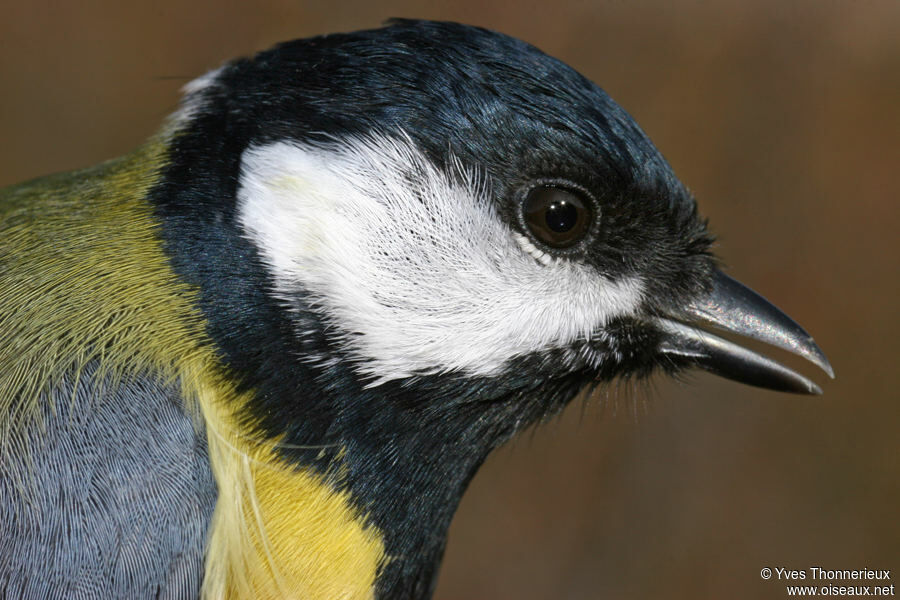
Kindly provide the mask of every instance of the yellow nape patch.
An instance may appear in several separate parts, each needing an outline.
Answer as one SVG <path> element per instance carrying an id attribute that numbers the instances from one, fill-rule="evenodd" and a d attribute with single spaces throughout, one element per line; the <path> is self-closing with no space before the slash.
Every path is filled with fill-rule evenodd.
<path id="1" fill-rule="evenodd" d="M 38 402 L 46 390 L 56 385 L 66 373 L 76 373 L 92 360 L 99 367 L 95 379 L 114 385 L 119 378 L 150 372 L 166 378 L 175 377 L 181 363 L 199 358 L 202 319 L 192 308 L 192 294 L 173 274 L 156 233 L 158 227 L 146 197 L 165 161 L 166 140 L 160 136 L 128 156 L 87 169 L 38 179 L 0 191 L 0 404 L 0 447 L 24 427 L 37 426 Z"/>
<path id="2" fill-rule="evenodd" d="M 163 248 L 153 210 L 146 198 L 165 163 L 170 138 L 165 133 L 130 155 L 89 169 L 40 179 L 0 191 L 0 448 L 26 453 L 22 431 L 41 426 L 39 404 L 67 373 L 78 375 L 87 363 L 97 364 L 96 380 L 114 386 L 126 377 L 156 377 L 180 384 L 185 404 L 205 431 L 219 494 L 209 534 L 203 592 L 206 599 L 255 599 L 352 600 L 373 598 L 375 579 L 386 558 L 381 534 L 352 507 L 350 495 L 319 474 L 282 463 L 273 452 L 278 440 L 251 442 L 232 416 L 248 399 L 236 393 L 206 333 L 203 316 L 196 307 L 196 293 L 174 274 Z"/>

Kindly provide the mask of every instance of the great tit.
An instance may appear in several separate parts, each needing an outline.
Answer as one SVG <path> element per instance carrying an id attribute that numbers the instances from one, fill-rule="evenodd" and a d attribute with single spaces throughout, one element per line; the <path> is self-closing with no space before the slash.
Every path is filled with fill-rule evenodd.
<path id="1" fill-rule="evenodd" d="M 187 85 L 180 108 L 154 138 L 127 156 L 76 172 L 47 177 L 5 189 L 0 198 L 0 596 L 7 598 L 182 598 L 423 599 L 431 596 L 452 516 L 467 485 L 488 453 L 531 424 L 559 411 L 580 391 L 611 380 L 698 367 L 745 383 L 782 391 L 820 394 L 816 384 L 785 366 L 708 331 L 719 329 L 773 344 L 799 354 L 832 375 L 828 360 L 806 332 L 763 298 L 723 273 L 710 250 L 712 239 L 691 195 L 633 119 L 590 80 L 524 42 L 488 30 L 451 23 L 398 20 L 381 29 L 296 40 L 224 65 Z"/>

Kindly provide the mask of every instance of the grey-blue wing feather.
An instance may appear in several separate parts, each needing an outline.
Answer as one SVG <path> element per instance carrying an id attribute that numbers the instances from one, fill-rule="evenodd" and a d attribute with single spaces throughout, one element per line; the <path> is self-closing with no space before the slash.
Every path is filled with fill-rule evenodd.
<path id="1" fill-rule="evenodd" d="M 76 387 L 72 376 L 50 393 L 52 402 L 42 402 L 44 427 L 36 426 L 21 434 L 12 446 L 5 446 L 0 464 L 0 598 L 194 599 L 199 596 L 207 529 L 216 498 L 216 486 L 210 470 L 205 437 L 195 429 L 175 386 L 147 379 L 127 380 L 104 392 L 94 377 L 96 369 L 91 365 L 82 372 Z"/>

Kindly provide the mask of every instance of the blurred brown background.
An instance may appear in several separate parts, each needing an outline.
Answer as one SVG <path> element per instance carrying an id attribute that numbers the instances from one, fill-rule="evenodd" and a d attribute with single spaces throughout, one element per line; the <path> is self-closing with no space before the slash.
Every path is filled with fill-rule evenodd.
<path id="1" fill-rule="evenodd" d="M 900 160 L 900 2 L 679 2 L 566 1 L 538 4 L 480 0 L 423 4 L 419 2 L 164 2 L 4 2 L 0 15 L 0 185 L 89 164 L 123 153 L 141 142 L 176 105 L 180 85 L 226 59 L 262 49 L 279 40 L 375 26 L 391 15 L 466 21 L 520 37 L 569 63 L 601 85 L 639 121 L 697 197 L 720 240 L 719 251 L 736 276 L 763 293 L 808 328 L 830 356 L 838 377 L 833 383 L 785 353 L 770 352 L 823 382 L 824 397 L 797 397 L 753 389 L 698 373 L 687 384 L 656 378 L 647 390 L 615 390 L 572 407 L 562 418 L 530 432 L 492 457 L 477 477 L 455 518 L 437 599 L 785 598 L 784 585 L 760 580 L 760 568 L 892 569 L 894 583 L 900 584 L 900 395 L 898 391 L 898 208 Z"/>

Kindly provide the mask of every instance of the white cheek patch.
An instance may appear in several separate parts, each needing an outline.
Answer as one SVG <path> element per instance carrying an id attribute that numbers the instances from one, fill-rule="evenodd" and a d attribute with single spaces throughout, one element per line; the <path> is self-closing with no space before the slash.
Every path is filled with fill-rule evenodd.
<path id="1" fill-rule="evenodd" d="M 455 371 L 471 375 L 496 375 L 511 358 L 588 338 L 612 318 L 633 313 L 641 300 L 642 286 L 638 280 L 609 281 L 587 266 L 572 261 L 537 257 L 533 245 L 501 221 L 493 206 L 489 190 L 475 177 L 456 165 L 451 176 L 436 167 L 405 139 L 349 139 L 326 147 L 280 142 L 248 149 L 243 158 L 238 203 L 239 221 L 269 266 L 279 294 L 287 298 L 298 293 L 309 294 L 355 362 L 355 368 L 376 383 L 415 375 Z"/>

